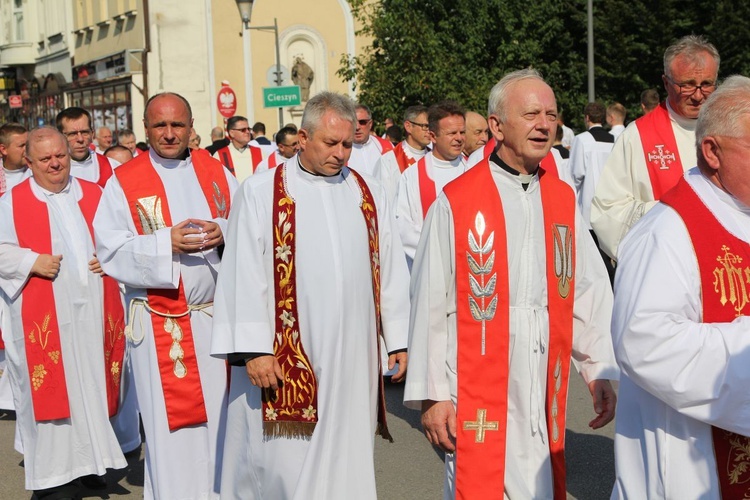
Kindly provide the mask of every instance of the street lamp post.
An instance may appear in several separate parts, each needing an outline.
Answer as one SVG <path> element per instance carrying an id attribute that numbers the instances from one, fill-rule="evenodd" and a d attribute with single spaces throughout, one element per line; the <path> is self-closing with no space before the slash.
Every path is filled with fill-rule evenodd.
<path id="1" fill-rule="evenodd" d="M 276 86 L 282 86 L 282 74 L 280 62 L 280 50 L 277 19 L 274 17 L 274 25 L 270 26 L 264 26 L 250 27 L 250 21 L 254 0 L 235 0 L 238 7 L 243 24 L 243 45 L 246 93 L 248 101 L 248 115 L 252 114 L 253 107 L 252 82 L 252 70 L 250 64 L 250 45 L 249 30 L 270 31 L 274 32 L 275 40 L 276 64 L 275 79 Z M 278 110 L 279 130 L 283 125 L 283 108 L 279 107 Z"/>

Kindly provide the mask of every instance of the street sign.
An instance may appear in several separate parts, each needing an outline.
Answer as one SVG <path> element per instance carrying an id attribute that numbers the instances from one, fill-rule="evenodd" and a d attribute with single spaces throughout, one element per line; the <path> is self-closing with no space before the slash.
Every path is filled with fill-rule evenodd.
<path id="1" fill-rule="evenodd" d="M 263 88 L 264 108 L 273 108 L 293 106 L 297 106 L 301 104 L 301 99 L 300 86 L 293 86 L 271 87 Z"/>
<path id="2" fill-rule="evenodd" d="M 268 69 L 266 73 L 266 79 L 269 86 L 276 86 L 276 70 L 277 68 L 275 64 L 272 64 Z M 289 71 L 284 65 L 280 65 L 281 75 L 281 83 L 290 82 L 290 78 Z"/>
<path id="3" fill-rule="evenodd" d="M 227 81 L 223 81 L 222 86 L 218 93 L 217 100 L 217 106 L 220 114 L 225 118 L 230 118 L 235 115 L 237 108 L 237 100 L 234 92 Z"/>
<path id="4" fill-rule="evenodd" d="M 8 97 L 9 107 L 12 109 L 16 109 L 24 107 L 23 106 L 22 99 L 21 95 L 11 95 L 9 96 Z"/>

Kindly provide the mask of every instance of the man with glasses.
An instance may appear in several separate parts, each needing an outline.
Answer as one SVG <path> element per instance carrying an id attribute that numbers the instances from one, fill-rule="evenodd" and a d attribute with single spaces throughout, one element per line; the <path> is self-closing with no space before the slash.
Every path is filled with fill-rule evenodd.
<path id="1" fill-rule="evenodd" d="M 114 168 L 121 164 L 115 160 L 110 159 L 101 154 L 93 152 L 90 148 L 93 139 L 93 135 L 90 112 L 80 107 L 70 107 L 61 111 L 56 117 L 56 128 L 66 137 L 70 156 L 70 172 L 72 176 L 98 184 L 103 188 L 108 180 L 112 175 Z"/>
<path id="2" fill-rule="evenodd" d="M 591 222 L 602 249 L 616 260 L 619 243 L 632 226 L 668 191 L 676 184 L 686 170 L 696 165 L 695 128 L 699 111 L 706 99 L 716 89 L 720 60 L 719 52 L 701 36 L 690 35 L 682 38 L 665 50 L 663 82 L 668 95 L 667 100 L 648 114 L 631 123 L 620 136 L 607 160 L 596 188 L 591 208 Z"/>
<path id="3" fill-rule="evenodd" d="M 356 109 L 357 120 L 353 146 L 348 166 L 360 173 L 372 176 L 376 176 L 376 165 L 381 155 L 393 149 L 392 144 L 387 140 L 379 137 L 371 132 L 373 125 L 372 114 L 369 108 L 362 104 L 357 104 Z"/>
<path id="4" fill-rule="evenodd" d="M 388 151 L 381 156 L 375 167 L 376 175 L 385 189 L 389 200 L 395 201 L 399 180 L 402 172 L 425 156 L 428 151 L 430 143 L 429 126 L 427 122 L 427 116 L 428 108 L 420 104 L 406 108 L 403 122 L 406 139 L 395 146 L 392 151 Z"/>
<path id="5" fill-rule="evenodd" d="M 297 129 L 287 126 L 277 132 L 275 138 L 275 142 L 277 146 L 277 150 L 271 155 L 259 164 L 256 172 L 273 169 L 282 164 L 299 152 L 299 143 Z"/>
<path id="6" fill-rule="evenodd" d="M 216 151 L 213 156 L 219 160 L 230 172 L 232 172 L 240 183 L 255 172 L 258 166 L 267 155 L 260 147 L 249 144 L 252 138 L 251 130 L 247 118 L 240 116 L 234 116 L 227 121 L 227 127 L 230 143 L 226 146 Z"/>

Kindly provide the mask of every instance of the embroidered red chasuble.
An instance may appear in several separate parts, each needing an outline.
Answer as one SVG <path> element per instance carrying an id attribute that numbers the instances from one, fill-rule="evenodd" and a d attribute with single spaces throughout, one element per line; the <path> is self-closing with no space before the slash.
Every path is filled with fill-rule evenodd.
<path id="1" fill-rule="evenodd" d="M 508 255 L 503 205 L 491 174 L 489 162 L 487 158 L 444 188 L 453 214 L 455 239 L 458 355 L 457 359 L 458 383 L 455 485 L 457 499 L 503 498 L 504 489 L 508 395 L 510 316 Z M 547 260 L 546 268 L 549 318 L 549 339 L 547 379 L 546 411 L 555 498 L 566 498 L 564 445 L 567 393 L 572 345 L 575 257 L 575 198 L 571 188 L 542 169 L 539 175 L 543 211 Z"/>
<path id="2" fill-rule="evenodd" d="M 190 314 L 181 276 L 177 289 L 149 289 L 147 292 L 157 357 L 170 430 L 174 431 L 184 427 L 205 423 L 207 419 L 194 345 Z M 159 229 L 171 227 L 173 223 L 164 186 L 148 155 L 141 155 L 114 171 L 124 191 L 135 226 L 140 235 L 148 235 Z M 194 171 L 214 218 L 228 216 L 230 205 L 229 187 L 221 165 L 208 155 L 208 151 L 193 151 L 191 155 Z"/>
<path id="3" fill-rule="evenodd" d="M 655 200 L 660 200 L 665 193 L 675 186 L 684 173 L 670 117 L 665 103 L 661 103 L 657 108 L 642 117 L 638 118 L 635 122 L 640 136 L 651 185 Z"/>
<path id="4" fill-rule="evenodd" d="M 317 404 L 317 380 L 311 363 L 302 345 L 297 305 L 296 260 L 296 204 L 286 187 L 287 168 L 296 168 L 287 162 L 278 167 L 274 174 L 274 203 L 273 208 L 274 246 L 274 267 L 275 319 L 274 354 L 281 367 L 285 384 L 275 392 L 267 391 L 263 392 L 263 423 L 264 435 L 272 437 L 311 437 L 318 419 Z M 360 206 L 368 232 L 372 282 L 376 319 L 376 336 L 382 336 L 380 300 L 379 236 L 376 207 L 370 190 L 362 177 L 355 170 L 347 169 L 359 187 L 362 197 Z M 392 441 L 386 422 L 386 412 L 379 339 L 378 342 L 378 377 L 379 389 L 377 434 Z"/>
<path id="5" fill-rule="evenodd" d="M 69 418 L 70 414 L 52 280 L 31 275 L 22 293 L 22 318 L 27 364 L 32 386 L 32 401 L 36 422 Z M 109 416 L 116 414 L 119 403 L 119 390 L 125 346 L 124 329 L 124 313 L 117 281 L 105 276 L 103 280 L 103 296 L 105 376 Z M 37 198 L 33 193 L 30 182 L 26 180 L 13 191 L 13 207 L 16 233 L 21 247 L 30 249 L 40 254 L 53 254 L 50 223 L 47 204 Z M 94 184 L 78 179 L 83 194 L 78 203 L 93 240 L 93 220 L 101 195 L 101 189 Z"/>
<path id="6" fill-rule="evenodd" d="M 750 287 L 745 278 L 750 272 L 750 246 L 726 230 L 685 179 L 681 178 L 675 187 L 664 195 L 661 201 L 673 208 L 683 220 L 690 236 L 696 256 L 701 278 L 702 322 L 707 323 L 731 322 L 737 317 L 745 315 L 750 311 L 746 306 L 750 301 Z M 722 499 L 750 498 L 750 470 L 746 450 L 750 448 L 750 438 L 712 426 L 713 444 Z"/>
<path id="7" fill-rule="evenodd" d="M 411 157 L 407 156 L 405 152 L 404 144 L 405 143 L 401 142 L 393 149 L 400 172 L 402 173 L 410 166 L 416 163 L 416 159 Z"/>
<path id="8" fill-rule="evenodd" d="M 223 147 L 217 151 L 220 162 L 234 175 L 236 176 L 235 170 L 230 150 L 230 146 Z M 254 174 L 257 168 L 257 166 L 263 161 L 262 153 L 262 149 L 252 145 L 248 145 L 251 157 L 252 171 Z"/>

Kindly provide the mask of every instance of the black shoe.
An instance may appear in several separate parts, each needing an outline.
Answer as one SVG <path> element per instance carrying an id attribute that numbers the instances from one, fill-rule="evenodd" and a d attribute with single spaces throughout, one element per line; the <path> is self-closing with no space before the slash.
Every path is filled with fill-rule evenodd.
<path id="1" fill-rule="evenodd" d="M 85 476 L 79 478 L 81 485 L 86 488 L 92 490 L 102 490 L 107 488 L 107 482 L 105 476 L 100 476 L 92 474 Z"/>

